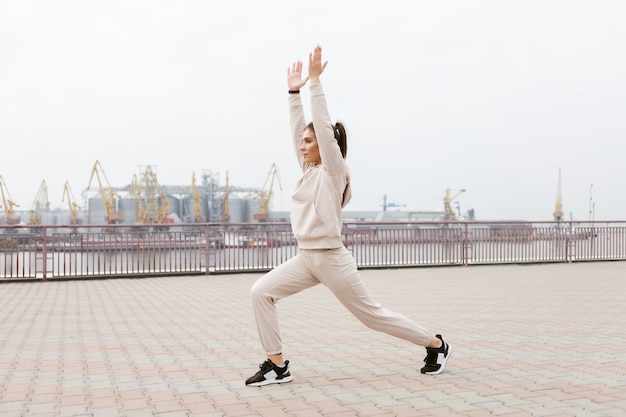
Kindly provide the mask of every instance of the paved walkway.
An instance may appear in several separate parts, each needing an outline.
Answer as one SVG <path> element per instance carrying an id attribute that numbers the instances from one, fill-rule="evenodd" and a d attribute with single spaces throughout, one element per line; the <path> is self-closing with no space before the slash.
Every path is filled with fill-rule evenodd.
<path id="1" fill-rule="evenodd" d="M 0 416 L 186 417 L 243 416 L 267 417 L 296 416 L 352 417 L 361 416 L 625 416 L 626 408 L 626 262 L 599 263 L 421 268 L 361 271 L 372 294 L 385 306 L 401 312 L 434 331 L 442 332 L 455 349 L 445 372 L 437 376 L 420 375 L 424 349 L 367 329 L 348 314 L 324 287 L 316 287 L 278 303 L 286 355 L 292 361 L 293 383 L 254 388 L 244 386 L 243 380 L 255 372 L 263 358 L 250 307 L 248 291 L 258 274 L 0 284 Z"/>

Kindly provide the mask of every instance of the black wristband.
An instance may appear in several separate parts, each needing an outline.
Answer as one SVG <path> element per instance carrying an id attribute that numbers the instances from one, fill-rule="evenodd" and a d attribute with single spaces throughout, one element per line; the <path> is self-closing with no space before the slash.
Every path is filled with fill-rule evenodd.
<path id="1" fill-rule="evenodd" d="M 288 93 L 291 94 L 299 94 L 300 92 L 300 90 L 289 90 Z"/>

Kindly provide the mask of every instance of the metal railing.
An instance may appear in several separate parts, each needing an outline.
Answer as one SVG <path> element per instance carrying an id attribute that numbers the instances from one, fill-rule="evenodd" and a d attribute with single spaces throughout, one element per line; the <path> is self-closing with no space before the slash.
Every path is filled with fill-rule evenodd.
<path id="1" fill-rule="evenodd" d="M 0 226 L 0 281 L 147 276 L 268 271 L 294 256 L 299 251 L 289 223 L 200 223 L 150 226 L 134 225 L 92 225 Z M 348 222 L 344 224 L 344 244 L 352 252 L 359 268 L 383 268 L 417 266 L 563 262 L 626 260 L 626 221 L 571 222 Z"/>

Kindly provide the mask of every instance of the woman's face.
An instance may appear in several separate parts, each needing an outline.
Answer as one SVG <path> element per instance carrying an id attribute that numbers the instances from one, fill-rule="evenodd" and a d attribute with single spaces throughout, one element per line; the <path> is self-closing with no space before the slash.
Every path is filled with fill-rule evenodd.
<path id="1" fill-rule="evenodd" d="M 300 149 L 303 155 L 304 161 L 306 163 L 314 163 L 321 164 L 321 157 L 320 157 L 318 144 L 314 133 L 310 128 L 305 129 Z"/>

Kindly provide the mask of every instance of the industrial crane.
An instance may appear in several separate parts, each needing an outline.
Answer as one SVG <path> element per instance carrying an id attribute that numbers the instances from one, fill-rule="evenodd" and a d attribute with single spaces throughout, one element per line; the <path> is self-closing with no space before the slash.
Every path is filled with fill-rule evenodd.
<path id="1" fill-rule="evenodd" d="M 252 217 L 256 220 L 262 221 L 266 221 L 269 217 L 269 210 L 273 189 L 274 180 L 277 180 L 281 191 L 282 191 L 282 188 L 278 174 L 277 168 L 274 162 L 271 167 L 263 187 L 258 196 L 260 200 L 260 212 Z M 268 186 L 268 181 L 269 183 L 269 189 Z"/>
<path id="2" fill-rule="evenodd" d="M 158 192 L 158 197 L 159 203 L 157 213 L 157 223 L 162 224 L 170 224 L 174 223 L 174 219 L 171 217 L 170 202 L 164 189 L 159 183 L 157 188 Z"/>
<path id="3" fill-rule="evenodd" d="M 197 187 L 195 172 L 193 172 L 192 175 L 191 191 L 191 195 L 193 200 L 194 216 L 194 222 L 204 222 L 204 217 L 201 211 L 201 199 L 198 192 Z"/>
<path id="4" fill-rule="evenodd" d="M 147 221 L 162 224 L 172 223 L 173 221 L 170 216 L 170 207 L 168 198 L 163 188 L 158 182 L 156 174 L 149 165 L 147 166 L 143 175 L 143 186 L 146 199 Z"/>
<path id="5" fill-rule="evenodd" d="M 156 177 L 152 171 L 151 167 L 147 165 L 142 176 L 142 183 L 141 187 L 142 191 L 141 195 L 142 209 L 146 210 L 145 218 L 143 222 L 144 223 L 156 222 L 158 207 L 158 202 L 155 189 L 156 185 Z"/>
<path id="6" fill-rule="evenodd" d="M 133 203 L 135 219 L 135 223 L 139 224 L 143 224 L 147 222 L 147 212 L 142 201 L 142 185 L 139 179 L 135 173 L 133 175 L 130 186 L 130 196 Z"/>
<path id="7" fill-rule="evenodd" d="M 43 180 L 39 188 L 34 201 L 31 207 L 29 214 L 29 220 L 28 224 L 33 225 L 43 225 L 43 214 L 47 211 L 49 203 L 48 196 L 48 188 L 45 180 Z"/>
<path id="8" fill-rule="evenodd" d="M 97 159 L 93 166 L 88 186 L 88 190 L 91 186 L 92 181 L 95 175 L 98 182 L 99 190 L 105 211 L 105 220 L 110 224 L 118 223 L 123 221 L 123 214 L 117 211 L 116 206 L 115 197 L 116 195 L 110 185 L 102 169 L 100 162 Z M 103 184 L 103 179 L 106 183 L 106 190 Z"/>
<path id="9" fill-rule="evenodd" d="M 228 171 L 226 171 L 226 179 L 224 191 L 223 205 L 223 209 L 222 213 L 223 213 L 220 220 L 226 222 L 230 221 L 229 208 L 229 186 Z"/>
<path id="10" fill-rule="evenodd" d="M 456 198 L 462 193 L 466 191 L 465 189 L 461 189 L 457 191 L 454 195 L 451 195 L 451 190 L 446 188 L 446 192 L 444 200 L 444 216 L 446 220 L 456 220 L 456 214 L 451 206 L 451 202 Z"/>
<path id="11" fill-rule="evenodd" d="M 3 177 L 0 174 L 0 192 L 2 199 L 2 207 L 4 208 L 5 216 L 5 220 L 6 224 L 11 225 L 19 224 L 19 220 L 14 219 L 14 207 L 19 207 L 19 205 L 13 201 L 11 197 L 4 181 Z"/>
<path id="12" fill-rule="evenodd" d="M 75 225 L 81 223 L 78 217 L 78 210 L 80 207 L 75 201 L 75 199 L 69 185 L 69 181 L 65 181 L 62 198 L 62 203 L 66 198 L 67 200 L 70 214 L 70 218 L 71 224 Z"/>
<path id="13" fill-rule="evenodd" d="M 406 207 L 406 204 L 401 204 L 389 201 L 387 196 L 386 193 L 383 197 L 383 201 L 382 208 L 383 206 L 383 211 L 387 211 L 388 208 L 395 208 Z"/>

